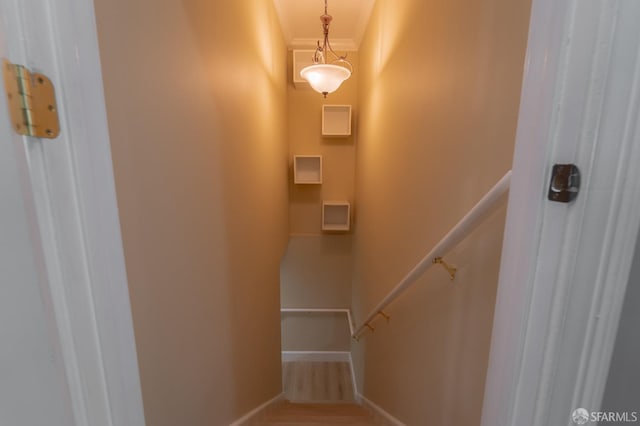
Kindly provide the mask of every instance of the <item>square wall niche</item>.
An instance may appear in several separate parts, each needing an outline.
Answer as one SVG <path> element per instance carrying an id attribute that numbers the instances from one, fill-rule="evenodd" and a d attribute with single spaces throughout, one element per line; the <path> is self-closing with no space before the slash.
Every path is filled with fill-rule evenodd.
<path id="1" fill-rule="evenodd" d="M 347 202 L 341 201 L 323 202 L 322 211 L 322 230 L 324 231 L 345 232 L 350 230 L 350 204 Z"/>
<path id="2" fill-rule="evenodd" d="M 294 155 L 294 184 L 322 184 L 322 156 L 318 155 Z"/>
<path id="3" fill-rule="evenodd" d="M 300 76 L 300 71 L 305 67 L 314 64 L 313 59 L 314 54 L 316 50 L 293 50 L 292 79 L 293 83 L 296 88 L 311 88 L 308 82 Z"/>
<path id="4" fill-rule="evenodd" d="M 322 135 L 332 137 L 345 137 L 351 135 L 351 105 L 323 105 L 322 116 Z"/>

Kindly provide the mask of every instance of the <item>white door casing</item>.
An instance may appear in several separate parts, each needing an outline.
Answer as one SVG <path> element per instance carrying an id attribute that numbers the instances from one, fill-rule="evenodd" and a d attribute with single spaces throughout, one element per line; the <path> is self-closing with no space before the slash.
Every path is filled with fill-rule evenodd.
<path id="1" fill-rule="evenodd" d="M 632 0 L 534 0 L 533 4 L 503 251 L 482 420 L 482 426 L 509 425 L 572 425 L 571 412 L 579 406 L 595 412 L 600 407 L 640 222 L 640 48 L 640 3 Z M 582 170 L 582 187 L 577 200 L 569 205 L 555 203 L 545 199 L 553 163 L 575 163 Z"/>
<path id="2" fill-rule="evenodd" d="M 8 160 L 21 176 L 21 193 L 26 212 L 25 223 L 30 232 L 32 253 L 41 271 L 38 283 L 42 307 L 34 303 L 29 307 L 41 314 L 49 325 L 48 337 L 55 364 L 63 372 L 59 384 L 63 400 L 67 401 L 74 426 L 85 425 L 114 426 L 119 425 L 144 426 L 144 420 L 136 354 L 113 177 L 93 7 L 92 0 L 4 0 L 0 5 L 3 57 L 49 76 L 56 88 L 61 134 L 54 141 L 11 135 L 15 156 Z M 28 316 L 25 321 L 0 324 L 1 332 L 19 336 L 28 330 Z M 16 410 L 7 424 L 40 424 L 27 421 L 29 415 Z M 16 288 L 27 284 L 10 270 L 3 270 L 1 280 L 9 279 Z M 13 353 L 0 360 L 3 368 L 24 362 Z M 52 417 L 45 423 L 54 426 L 69 426 L 68 418 Z M 23 402 L 35 413 L 47 414 L 35 399 Z M 7 143 L 8 120 L 5 114 L 0 119 L 3 143 Z M 12 226 L 12 219 L 3 214 L 0 218 L 3 228 Z M 3 392 L 11 383 L 0 382 Z M 3 98 L 1 111 L 7 112 Z M 41 364 L 34 360 L 34 368 Z"/>
<path id="3" fill-rule="evenodd" d="M 37 229 L 31 226 L 35 221 L 35 210 L 26 180 L 26 160 L 21 143 L 23 139 L 13 132 L 8 121 L 8 114 L 4 86 L 0 87 L 0 198 L 0 411 L 0 424 L 13 425 L 51 424 L 56 425 L 72 424 L 72 407 L 56 328 L 52 326 L 54 317 L 41 244 Z M 6 39 L 5 28 L 0 21 L 0 55 L 6 55 Z"/>

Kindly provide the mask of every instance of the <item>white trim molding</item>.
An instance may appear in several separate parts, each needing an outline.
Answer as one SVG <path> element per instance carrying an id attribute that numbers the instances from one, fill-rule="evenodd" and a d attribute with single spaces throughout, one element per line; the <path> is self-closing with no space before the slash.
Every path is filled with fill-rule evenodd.
<path id="1" fill-rule="evenodd" d="M 98 356 L 102 365 L 104 385 L 108 395 L 111 421 L 114 426 L 124 424 L 141 426 L 145 424 L 132 318 L 116 197 L 111 153 L 93 2 L 89 0 L 49 0 L 52 29 L 56 36 L 57 57 L 60 85 L 64 88 L 65 122 L 69 142 L 68 155 L 73 173 L 78 213 L 78 222 L 82 227 L 82 247 L 85 251 L 88 280 L 86 284 L 95 328 Z M 76 317 L 77 327 L 85 327 L 89 318 Z M 78 352 L 87 350 L 79 344 Z"/>
<path id="2" fill-rule="evenodd" d="M 332 313 L 342 313 L 346 315 L 348 323 L 351 337 L 354 333 L 354 323 L 352 317 L 351 310 L 347 308 L 281 308 L 281 313 L 303 313 L 310 314 L 317 313 L 315 314 Z"/>
<path id="3" fill-rule="evenodd" d="M 282 351 L 282 362 L 347 362 L 351 363 L 351 354 L 347 351 Z"/>
<path id="4" fill-rule="evenodd" d="M 331 38 L 331 44 L 334 49 L 340 53 L 347 52 L 355 52 L 359 49 L 356 43 L 353 39 L 335 39 Z M 289 49 L 314 49 L 317 45 L 318 39 L 316 38 L 306 39 L 308 38 L 295 38 L 291 40 L 288 46 Z"/>
<path id="5" fill-rule="evenodd" d="M 361 403 L 365 409 L 366 409 L 371 413 L 375 420 L 377 424 L 384 426 L 406 426 L 406 425 L 379 406 L 367 398 L 360 394 L 357 394 L 357 398 Z"/>
<path id="6" fill-rule="evenodd" d="M 249 426 L 253 420 L 258 419 L 263 413 L 268 412 L 270 406 L 279 402 L 283 400 L 283 394 L 281 393 L 252 410 L 244 415 L 240 418 L 230 424 L 229 426 Z"/>
<path id="7" fill-rule="evenodd" d="M 601 403 L 640 223 L 640 82 L 640 3 L 619 1 L 602 2 L 575 0 L 533 0 L 532 14 L 509 201 L 482 419 L 482 426 L 534 426 L 571 424 L 570 413 L 579 406 L 597 412 Z M 554 203 L 545 198 L 553 163 L 574 163 L 581 169 L 581 190 L 573 204 Z"/>

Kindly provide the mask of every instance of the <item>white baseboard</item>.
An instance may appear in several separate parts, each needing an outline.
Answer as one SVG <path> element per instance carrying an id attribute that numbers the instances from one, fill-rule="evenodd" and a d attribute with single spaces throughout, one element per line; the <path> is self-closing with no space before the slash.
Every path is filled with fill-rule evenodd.
<path id="1" fill-rule="evenodd" d="M 407 426 L 379 406 L 368 399 L 362 395 L 358 393 L 357 395 L 357 399 L 368 411 L 372 413 L 376 421 L 380 422 L 386 426 Z"/>
<path id="2" fill-rule="evenodd" d="M 346 351 L 282 351 L 282 361 L 285 362 L 301 361 L 314 362 L 351 362 L 350 352 Z"/>
<path id="3" fill-rule="evenodd" d="M 262 413 L 266 408 L 272 404 L 277 402 L 283 398 L 283 394 L 281 393 L 257 407 L 232 423 L 228 426 L 248 426 L 250 421 Z"/>

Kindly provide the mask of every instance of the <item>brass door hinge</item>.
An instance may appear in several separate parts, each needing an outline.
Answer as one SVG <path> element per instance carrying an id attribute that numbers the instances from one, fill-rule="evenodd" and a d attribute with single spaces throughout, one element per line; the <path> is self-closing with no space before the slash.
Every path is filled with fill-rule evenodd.
<path id="1" fill-rule="evenodd" d="M 5 89 L 12 126 L 16 132 L 22 135 L 44 138 L 56 138 L 59 134 L 60 130 L 53 84 L 46 76 L 38 73 L 32 73 L 23 66 L 14 64 L 3 58 L 3 72 Z"/>

